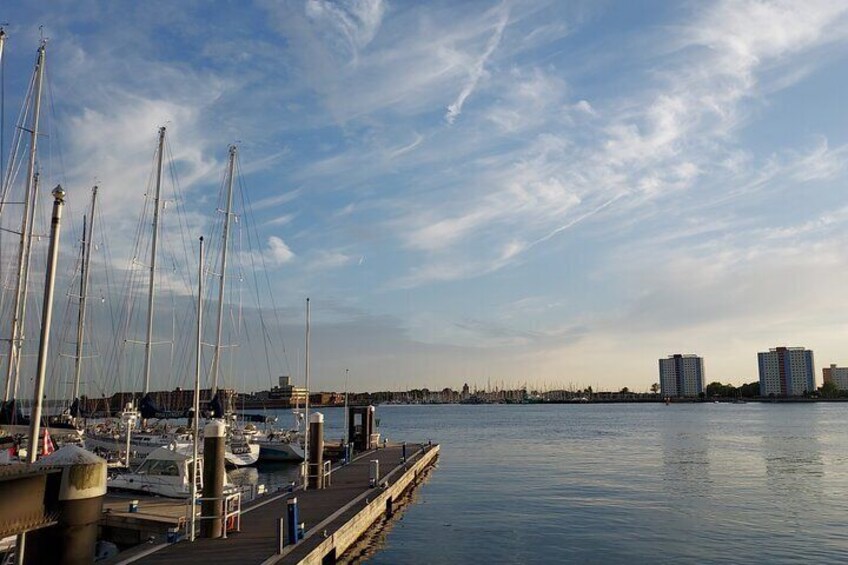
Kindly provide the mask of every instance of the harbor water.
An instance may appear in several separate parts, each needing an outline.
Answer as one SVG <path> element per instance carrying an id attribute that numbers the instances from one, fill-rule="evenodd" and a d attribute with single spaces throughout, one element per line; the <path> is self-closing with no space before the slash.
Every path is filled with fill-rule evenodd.
<path id="1" fill-rule="evenodd" d="M 380 406 L 381 432 L 391 440 L 435 440 L 443 445 L 438 467 L 414 496 L 401 518 L 376 539 L 367 562 L 377 564 L 432 563 L 735 563 L 845 562 L 848 556 L 848 404 L 608 404 L 496 406 Z M 328 436 L 341 435 L 341 409 L 328 409 Z"/>

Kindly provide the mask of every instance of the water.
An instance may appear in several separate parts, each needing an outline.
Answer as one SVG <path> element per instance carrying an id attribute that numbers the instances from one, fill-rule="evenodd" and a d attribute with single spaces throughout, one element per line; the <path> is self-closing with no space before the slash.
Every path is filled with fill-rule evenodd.
<path id="1" fill-rule="evenodd" d="M 751 404 L 463 406 L 380 406 L 376 415 L 382 420 L 381 431 L 391 440 L 434 440 L 443 444 L 438 468 L 416 493 L 414 501 L 386 534 L 380 551 L 368 561 L 374 564 L 435 563 L 737 563 L 844 562 L 848 555 L 848 502 L 848 404 Z M 328 435 L 341 435 L 341 410 L 322 410 L 328 417 Z"/>

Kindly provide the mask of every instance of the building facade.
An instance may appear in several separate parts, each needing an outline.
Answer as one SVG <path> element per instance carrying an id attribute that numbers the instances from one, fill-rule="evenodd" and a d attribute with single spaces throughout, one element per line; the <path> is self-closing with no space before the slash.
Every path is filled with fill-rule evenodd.
<path id="1" fill-rule="evenodd" d="M 848 391 L 848 367 L 838 367 L 834 364 L 832 364 L 827 368 L 823 368 L 823 383 L 833 382 L 840 391 Z"/>
<path id="2" fill-rule="evenodd" d="M 664 397 L 698 397 L 704 390 L 705 375 L 703 358 L 693 354 L 675 354 L 659 360 L 659 370 L 661 393 Z"/>
<path id="3" fill-rule="evenodd" d="M 810 393 L 816 390 L 814 371 L 814 365 L 813 352 L 802 347 L 777 347 L 765 352 L 758 353 L 760 396 L 802 396 L 806 393 Z"/>

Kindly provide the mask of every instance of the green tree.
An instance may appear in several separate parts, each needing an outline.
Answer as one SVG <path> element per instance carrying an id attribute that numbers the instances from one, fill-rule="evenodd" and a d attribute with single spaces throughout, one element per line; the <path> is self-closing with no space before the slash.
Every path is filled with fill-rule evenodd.
<path id="1" fill-rule="evenodd" d="M 840 392 L 838 387 L 835 382 L 831 381 L 827 381 L 819 388 L 822 398 L 837 398 Z"/>
<path id="2" fill-rule="evenodd" d="M 760 396 L 760 387 L 759 382 L 754 382 L 750 383 L 744 384 L 738 388 L 738 390 L 741 397 L 751 398 Z"/>
<path id="3" fill-rule="evenodd" d="M 728 398 L 737 396 L 737 389 L 733 385 L 727 384 L 723 384 L 719 382 L 712 382 L 706 386 L 706 397 L 717 397 Z"/>
<path id="4" fill-rule="evenodd" d="M 628 387 L 623 387 L 620 391 L 621 394 L 627 394 L 630 392 Z"/>
<path id="5" fill-rule="evenodd" d="M 659 392 L 660 390 L 660 384 L 658 383 L 653 383 L 650 388 L 651 392 L 655 394 Z"/>

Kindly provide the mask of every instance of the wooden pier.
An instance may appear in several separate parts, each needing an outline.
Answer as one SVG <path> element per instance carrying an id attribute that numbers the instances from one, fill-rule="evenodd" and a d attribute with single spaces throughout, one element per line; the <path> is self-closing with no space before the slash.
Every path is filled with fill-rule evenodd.
<path id="1" fill-rule="evenodd" d="M 226 539 L 199 539 L 194 542 L 162 543 L 149 544 L 124 553 L 109 562 L 116 564 L 140 563 L 145 564 L 201 563 L 218 565 L 237 564 L 304 564 L 333 563 L 385 514 L 391 513 L 394 502 L 412 485 L 423 471 L 435 462 L 439 451 L 439 445 L 407 444 L 407 462 L 402 462 L 402 446 L 394 445 L 357 454 L 351 463 L 334 469 L 330 477 L 330 484 L 324 489 L 267 494 L 243 507 L 240 532 L 229 532 Z M 286 514 L 287 499 L 297 497 L 301 522 L 305 524 L 303 538 L 297 544 L 285 546 L 280 553 L 278 543 L 279 520 Z M 369 487 L 370 460 L 380 461 L 380 480 L 377 487 Z"/>

